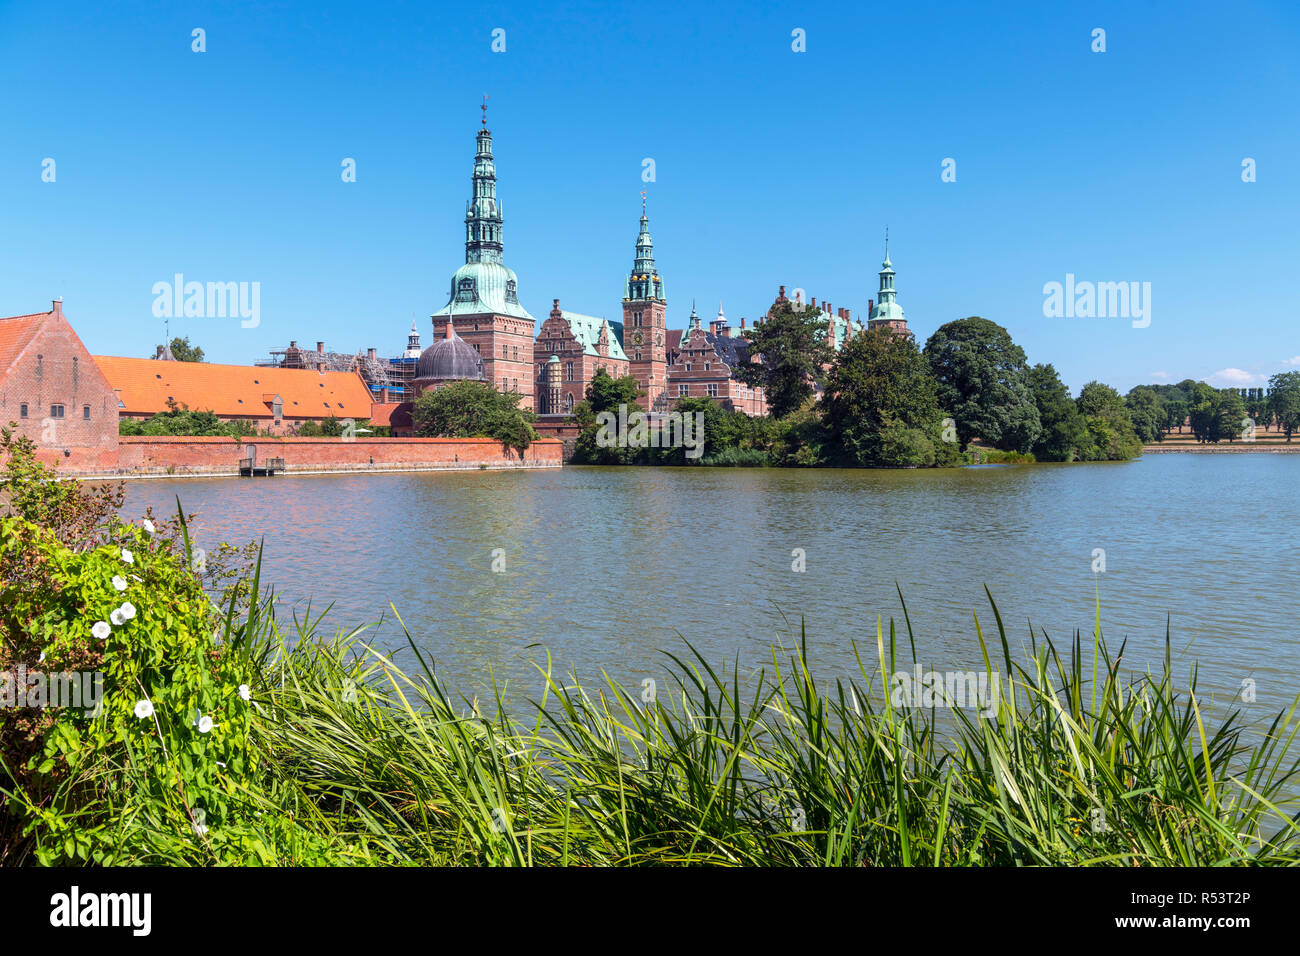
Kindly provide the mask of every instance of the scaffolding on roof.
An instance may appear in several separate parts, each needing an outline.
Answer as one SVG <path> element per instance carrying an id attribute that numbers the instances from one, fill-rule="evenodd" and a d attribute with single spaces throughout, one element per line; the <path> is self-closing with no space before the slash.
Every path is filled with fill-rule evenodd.
<path id="1" fill-rule="evenodd" d="M 257 366 L 335 372 L 354 372 L 360 374 L 375 401 L 382 401 L 386 389 L 388 402 L 406 401 L 411 395 L 416 359 L 383 359 L 371 354 L 374 350 L 360 351 L 354 354 L 299 347 L 291 341 L 287 347 L 270 351 L 271 360 L 255 363 Z"/>

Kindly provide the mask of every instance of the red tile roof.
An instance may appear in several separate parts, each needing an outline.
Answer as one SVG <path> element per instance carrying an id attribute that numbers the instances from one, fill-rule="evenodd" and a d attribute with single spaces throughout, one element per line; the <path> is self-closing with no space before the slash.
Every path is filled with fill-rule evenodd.
<path id="1" fill-rule="evenodd" d="M 23 350 L 30 342 L 45 320 L 51 316 L 53 312 L 45 312 L 4 318 L 0 318 L 0 374 L 6 372 Z"/>
<path id="2" fill-rule="evenodd" d="M 222 417 L 267 417 L 273 413 L 270 403 L 277 394 L 282 398 L 284 418 L 365 418 L 371 411 L 371 395 L 360 375 L 354 372 L 321 372 L 306 370 L 169 361 L 107 356 L 93 356 L 112 388 L 120 390 L 123 415 L 152 415 L 166 410 L 168 398 L 195 411 L 209 410 Z"/>

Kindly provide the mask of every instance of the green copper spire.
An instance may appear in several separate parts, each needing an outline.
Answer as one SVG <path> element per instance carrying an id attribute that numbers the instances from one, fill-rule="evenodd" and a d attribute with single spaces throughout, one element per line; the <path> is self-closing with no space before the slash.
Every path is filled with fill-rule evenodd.
<path id="1" fill-rule="evenodd" d="M 879 288 L 876 302 L 869 317 L 870 322 L 886 321 L 905 322 L 903 310 L 897 303 L 894 284 L 895 272 L 889 257 L 888 246 L 888 230 L 886 230 L 885 256 L 879 274 Z"/>
<path id="2" fill-rule="evenodd" d="M 636 255 L 632 272 L 628 277 L 625 288 L 625 298 L 638 301 L 653 300 L 665 301 L 663 282 L 656 269 L 653 254 L 653 242 L 648 230 L 648 220 L 645 210 L 645 193 L 642 192 L 643 209 L 640 221 L 640 229 L 636 244 Z"/>
<path id="3" fill-rule="evenodd" d="M 533 318 L 519 302 L 516 274 L 503 263 L 503 214 L 496 193 L 496 173 L 493 159 L 491 134 L 486 125 L 486 105 L 485 101 L 483 123 L 477 134 L 477 147 L 472 178 L 473 194 L 466 211 L 466 263 L 453 274 L 448 303 L 433 316 L 496 314 L 528 319 Z"/>
<path id="4" fill-rule="evenodd" d="M 483 125 L 477 135 L 477 149 L 472 179 L 473 197 L 467 204 L 466 223 L 466 262 L 503 262 L 503 215 L 496 193 L 496 175 L 492 152 L 491 134 L 486 125 L 486 115 L 484 111 Z"/>

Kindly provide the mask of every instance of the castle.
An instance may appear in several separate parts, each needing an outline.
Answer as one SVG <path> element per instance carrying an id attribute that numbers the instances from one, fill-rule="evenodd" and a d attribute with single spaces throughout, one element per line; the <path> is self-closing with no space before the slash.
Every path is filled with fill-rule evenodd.
<path id="1" fill-rule="evenodd" d="M 642 402 L 647 411 L 666 412 L 681 397 L 710 397 L 724 406 L 757 416 L 768 413 L 763 388 L 749 386 L 733 376 L 736 365 L 749 362 L 750 344 L 744 318 L 737 329 L 730 325 L 721 306 L 706 328 L 693 307 L 685 331 L 668 329 L 665 283 L 656 266 L 644 195 L 631 270 L 625 278 L 620 321 L 563 309 L 557 297 L 540 327 L 519 301 L 517 275 L 504 263 L 504 215 L 496 190 L 496 171 L 485 107 L 472 172 L 472 193 L 465 215 L 465 263 L 452 274 L 447 304 L 432 315 L 435 342 L 421 354 L 415 370 L 414 395 L 460 379 L 480 380 L 520 396 L 520 406 L 556 420 L 570 414 L 596 373 L 603 370 L 613 377 L 634 376 L 643 392 Z M 896 298 L 887 240 L 877 302 L 869 301 L 867 325 L 854 321 L 848 309 L 809 303 L 827 322 L 829 344 L 836 349 L 867 328 L 887 327 L 906 334 L 908 325 Z M 785 286 L 781 286 L 777 302 L 785 301 Z"/>

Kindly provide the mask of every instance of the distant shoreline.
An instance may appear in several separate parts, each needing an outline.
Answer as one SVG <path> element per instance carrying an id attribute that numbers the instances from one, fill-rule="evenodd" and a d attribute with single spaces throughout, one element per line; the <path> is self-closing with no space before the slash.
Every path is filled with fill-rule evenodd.
<path id="1" fill-rule="evenodd" d="M 1286 444 L 1237 442 L 1230 444 L 1157 444 L 1144 446 L 1141 454 L 1163 454 L 1180 453 L 1203 454 L 1293 454 L 1300 453 L 1300 442 Z"/>

